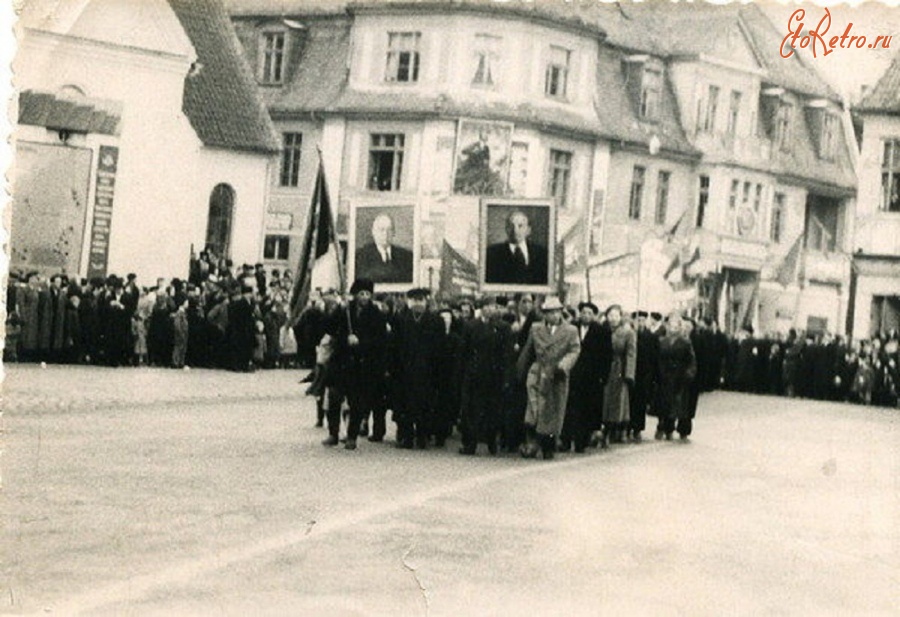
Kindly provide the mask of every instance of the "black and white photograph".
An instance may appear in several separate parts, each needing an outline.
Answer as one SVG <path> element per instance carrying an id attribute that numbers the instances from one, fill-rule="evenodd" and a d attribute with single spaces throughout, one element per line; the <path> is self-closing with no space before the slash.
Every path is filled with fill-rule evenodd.
<path id="1" fill-rule="evenodd" d="M 354 240 L 351 244 L 353 257 L 352 277 L 367 279 L 378 285 L 379 290 L 398 290 L 398 286 L 404 290 L 413 285 L 414 273 L 415 222 L 414 207 L 410 205 L 390 206 L 380 205 L 357 206 L 352 210 L 351 225 L 354 232 Z"/>
<path id="2" fill-rule="evenodd" d="M 510 149 L 513 127 L 511 123 L 501 122 L 488 122 L 469 119 L 462 120 L 458 123 L 456 165 L 453 185 L 455 193 L 469 195 L 491 195 L 502 196 L 507 193 L 510 161 Z"/>
<path id="3" fill-rule="evenodd" d="M 7 182 L 0 203 L 0 493 L 0 614 L 72 616 L 733 616 L 897 615 L 900 550 L 900 14 L 897 4 L 520 0 L 10 0 L 0 5 L 0 76 L 6 107 L 0 117 L 0 164 Z"/>
<path id="4" fill-rule="evenodd" d="M 483 288 L 498 291 L 547 291 L 553 286 L 553 255 L 551 249 L 555 228 L 554 207 L 551 202 L 537 202 L 533 200 L 499 200 L 487 199 L 482 201 L 482 232 L 484 249 L 482 258 Z"/>

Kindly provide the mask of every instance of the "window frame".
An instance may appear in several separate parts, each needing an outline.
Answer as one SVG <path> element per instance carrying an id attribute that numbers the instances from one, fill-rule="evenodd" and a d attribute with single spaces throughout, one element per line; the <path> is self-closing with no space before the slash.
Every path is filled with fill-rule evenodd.
<path id="1" fill-rule="evenodd" d="M 654 217 L 655 224 L 660 225 L 665 225 L 666 221 L 671 184 L 671 172 L 667 170 L 660 170 L 657 177 L 656 206 Z"/>
<path id="2" fill-rule="evenodd" d="M 779 245 L 783 241 L 784 221 L 786 213 L 787 197 L 786 193 L 776 191 L 773 196 L 771 213 L 770 217 L 769 234 L 769 240 Z"/>
<path id="3" fill-rule="evenodd" d="M 634 165 L 633 169 L 629 200 L 628 219 L 637 221 L 641 220 L 642 209 L 643 193 L 646 182 L 646 166 Z"/>
<path id="4" fill-rule="evenodd" d="M 556 201 L 558 208 L 565 210 L 569 207 L 569 200 L 571 193 L 571 187 L 572 173 L 574 158 L 574 153 L 570 151 L 551 148 L 548 154 L 548 180 L 547 191 Z M 558 175 L 562 176 L 563 180 L 560 185 L 558 181 Z M 562 191 L 559 190 L 561 185 Z M 561 163 L 560 159 L 564 159 Z"/>
<path id="5" fill-rule="evenodd" d="M 545 67 L 544 93 L 547 98 L 563 101 L 567 101 L 568 97 L 569 75 L 571 70 L 573 50 L 557 45 L 549 45 L 548 56 Z M 555 63 L 554 52 L 564 52 L 565 56 L 564 64 Z M 552 80 L 551 75 L 553 70 L 558 70 L 558 73 L 553 73 L 557 78 Z M 551 83 L 555 84 L 555 88 L 551 88 Z"/>
<path id="6" fill-rule="evenodd" d="M 836 114 L 826 111 L 823 116 L 820 139 L 819 158 L 826 161 L 833 161 L 836 157 L 838 137 L 838 117 Z"/>
<path id="7" fill-rule="evenodd" d="M 879 203 L 879 211 L 885 213 L 900 213 L 900 137 L 882 139 L 881 187 Z M 892 192 L 897 198 L 891 199 Z"/>
<path id="8" fill-rule="evenodd" d="M 302 157 L 303 133 L 294 131 L 286 131 L 282 133 L 282 147 L 280 164 L 279 183 L 279 187 L 286 188 L 295 188 L 299 186 L 300 168 Z M 288 145 L 289 138 L 297 138 L 299 143 Z M 287 168 L 290 163 L 290 169 Z"/>
<path id="9" fill-rule="evenodd" d="M 642 119 L 649 120 L 655 120 L 659 118 L 660 113 L 663 78 L 663 70 L 653 67 L 644 67 L 642 73 L 640 99 L 639 102 L 639 114 Z"/>
<path id="10" fill-rule="evenodd" d="M 706 105 L 703 127 L 705 133 L 715 133 L 716 118 L 718 111 L 718 100 L 721 90 L 719 86 L 710 83 L 707 88 Z"/>
<path id="11" fill-rule="evenodd" d="M 385 58 L 384 82 L 392 84 L 418 84 L 421 73 L 422 55 L 422 43 L 423 37 L 421 31 L 387 31 L 387 44 Z M 406 70 L 406 79 L 400 79 L 404 54 L 409 54 Z M 403 42 L 407 40 L 412 41 L 408 48 Z M 399 41 L 396 46 L 392 45 L 393 40 Z"/>
<path id="12" fill-rule="evenodd" d="M 696 227 L 702 228 L 709 203 L 711 181 L 709 175 L 705 174 L 698 175 L 698 195 L 697 204 Z"/>
<path id="13" fill-rule="evenodd" d="M 476 33 L 474 46 L 475 66 L 470 84 L 476 88 L 489 89 L 496 89 L 499 84 L 496 76 L 497 70 L 500 65 L 502 55 L 501 50 L 503 42 L 503 37 L 488 33 Z M 483 69 L 487 78 L 478 79 Z"/>
<path id="14" fill-rule="evenodd" d="M 729 99 L 729 111 L 728 124 L 726 128 L 727 135 L 732 136 L 736 136 L 737 135 L 743 96 L 742 92 L 737 90 L 732 90 Z"/>
<path id="15" fill-rule="evenodd" d="M 781 101 L 778 106 L 775 117 L 774 136 L 775 144 L 779 151 L 784 152 L 791 152 L 791 140 L 793 131 L 794 117 L 794 104 L 788 101 Z"/>
<path id="16" fill-rule="evenodd" d="M 281 29 L 265 29 L 260 32 L 260 52 L 258 72 L 258 82 L 263 85 L 280 85 L 284 83 L 287 64 L 289 40 L 288 31 Z M 269 42 L 270 38 L 280 37 L 282 46 L 279 51 L 274 45 L 270 49 Z M 277 71 L 270 62 L 270 55 L 278 54 L 277 76 L 272 74 Z"/>
<path id="17" fill-rule="evenodd" d="M 398 133 L 370 132 L 369 135 L 366 189 L 370 191 L 383 192 L 398 192 L 402 190 L 403 182 L 403 169 L 406 147 L 406 133 Z M 375 164 L 375 156 L 389 153 L 393 155 L 391 166 L 390 188 L 377 188 L 382 184 L 378 182 L 379 176 L 376 172 L 382 167 Z M 393 138 L 393 143 L 389 145 L 375 142 L 381 138 L 386 142 L 388 138 Z"/>
<path id="18" fill-rule="evenodd" d="M 291 236 L 286 234 L 271 233 L 267 233 L 264 238 L 263 257 L 263 261 L 288 261 L 290 257 L 290 244 Z M 269 257 L 268 252 L 270 240 L 272 241 L 273 255 Z M 283 253 L 283 257 L 279 256 Z"/>

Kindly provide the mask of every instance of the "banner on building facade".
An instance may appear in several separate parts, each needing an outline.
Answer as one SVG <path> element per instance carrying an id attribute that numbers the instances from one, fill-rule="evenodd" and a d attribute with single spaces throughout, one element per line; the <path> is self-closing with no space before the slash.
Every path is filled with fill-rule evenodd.
<path id="1" fill-rule="evenodd" d="M 480 121 L 461 119 L 458 126 L 453 189 L 455 194 L 474 195 L 499 196 L 507 194 L 507 183 L 511 158 L 510 153 L 513 125 L 505 122 Z"/>
<path id="2" fill-rule="evenodd" d="M 473 262 L 451 246 L 448 242 L 444 241 L 442 245 L 442 255 L 440 275 L 440 292 L 445 297 L 474 295 L 478 288 L 478 268 Z"/>
<path id="3" fill-rule="evenodd" d="M 117 147 L 111 146 L 100 146 L 96 178 L 95 198 L 92 222 L 87 277 L 91 278 L 98 277 L 106 277 L 108 264 L 110 235 L 118 157 L 119 151 Z"/>

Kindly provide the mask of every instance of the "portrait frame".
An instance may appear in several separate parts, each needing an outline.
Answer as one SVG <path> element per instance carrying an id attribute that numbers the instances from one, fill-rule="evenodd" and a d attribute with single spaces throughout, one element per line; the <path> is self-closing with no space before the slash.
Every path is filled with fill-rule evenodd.
<path id="1" fill-rule="evenodd" d="M 487 197 L 482 199 L 480 205 L 479 284 L 481 291 L 496 293 L 531 293 L 546 294 L 555 292 L 556 276 L 556 243 L 557 209 L 553 199 L 503 198 Z M 496 259 L 498 248 L 490 248 L 506 244 L 506 218 L 516 210 L 522 211 L 528 216 L 532 234 L 529 238 L 538 248 L 543 247 L 546 257 L 539 253 L 532 255 L 535 264 L 546 258 L 546 276 L 539 282 L 522 283 L 509 281 L 495 275 L 499 264 L 488 262 Z"/>
<path id="2" fill-rule="evenodd" d="M 347 259 L 346 263 L 348 288 L 357 277 L 374 279 L 375 293 L 392 293 L 405 292 L 418 284 L 419 273 L 416 267 L 421 258 L 419 212 L 415 201 L 398 199 L 390 201 L 351 201 L 350 208 Z M 409 277 L 402 280 L 385 281 L 370 269 L 366 269 L 363 251 L 372 252 L 366 246 L 373 244 L 371 236 L 371 224 L 381 214 L 389 214 L 394 224 L 395 245 L 410 252 L 411 258 Z"/>
<path id="3" fill-rule="evenodd" d="M 451 194 L 460 195 L 503 197 L 509 195 L 509 173 L 514 125 L 510 122 L 462 118 L 457 121 L 456 145 L 454 150 Z M 472 160 L 471 150 L 476 147 L 482 134 L 486 135 L 488 148 L 488 167 L 483 174 L 478 174 L 476 170 L 467 170 L 467 162 Z"/>

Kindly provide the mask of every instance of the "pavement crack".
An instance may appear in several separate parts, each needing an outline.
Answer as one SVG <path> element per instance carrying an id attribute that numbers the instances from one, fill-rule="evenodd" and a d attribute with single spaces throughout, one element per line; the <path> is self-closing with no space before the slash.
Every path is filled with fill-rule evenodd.
<path id="1" fill-rule="evenodd" d="M 430 602 L 428 593 L 418 573 L 417 568 L 412 565 L 408 562 L 408 557 L 416 547 L 416 543 L 413 543 L 402 556 L 403 566 L 412 573 L 421 592 L 425 603 L 425 614 L 428 615 L 430 611 Z"/>
<path id="2" fill-rule="evenodd" d="M 316 524 L 316 520 L 312 520 L 307 523 L 306 535 L 308 535 L 312 532 L 313 528 Z"/>

